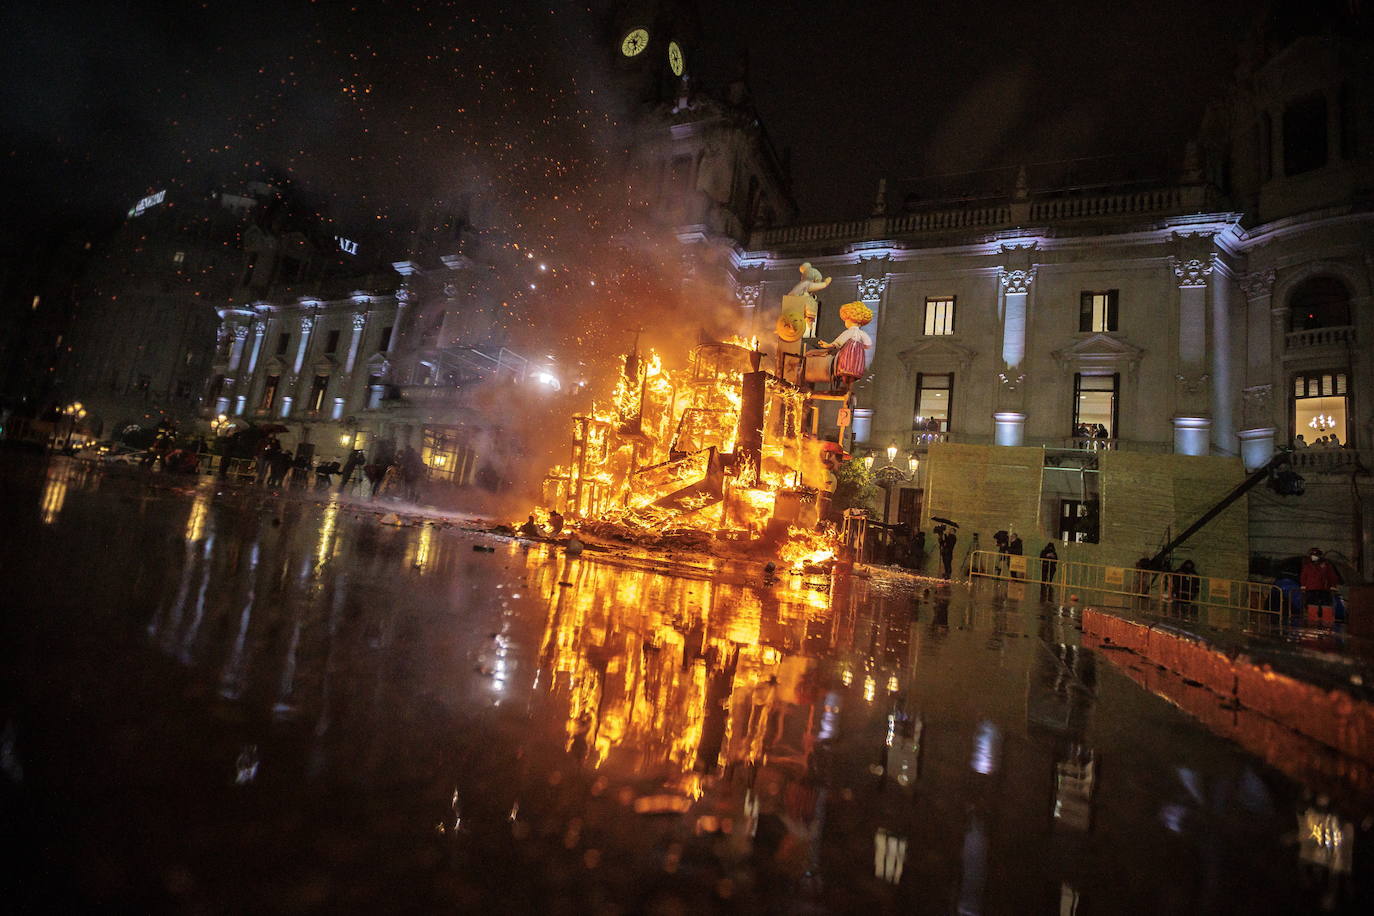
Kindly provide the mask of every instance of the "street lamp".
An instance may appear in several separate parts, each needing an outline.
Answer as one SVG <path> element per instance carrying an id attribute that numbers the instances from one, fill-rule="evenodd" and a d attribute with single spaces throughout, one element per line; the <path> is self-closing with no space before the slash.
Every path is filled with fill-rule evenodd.
<path id="1" fill-rule="evenodd" d="M 68 428 L 63 448 L 64 452 L 70 449 L 76 422 L 85 417 L 87 413 L 80 401 L 74 401 L 63 408 L 62 413 L 68 417 Z"/>
<path id="2" fill-rule="evenodd" d="M 903 471 L 894 461 L 897 449 L 895 445 L 888 447 L 889 462 L 877 471 L 875 475 L 878 484 L 885 490 L 883 524 L 890 524 L 891 504 L 892 491 L 898 484 L 913 480 L 919 467 L 919 459 L 913 454 L 908 456 L 907 463 L 908 471 Z"/>

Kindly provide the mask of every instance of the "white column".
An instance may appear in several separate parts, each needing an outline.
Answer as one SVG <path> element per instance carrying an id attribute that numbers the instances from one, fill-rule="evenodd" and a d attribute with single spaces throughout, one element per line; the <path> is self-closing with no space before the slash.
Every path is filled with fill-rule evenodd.
<path id="1" fill-rule="evenodd" d="M 1027 303 L 1031 283 L 1035 277 L 1036 268 L 1032 266 L 1025 270 L 1002 270 L 1000 274 L 1001 285 L 1004 292 L 1004 313 L 1002 351 L 1003 362 L 1009 368 L 1019 368 L 1025 358 L 1028 321 Z"/>
<path id="2" fill-rule="evenodd" d="M 1174 450 L 1177 454 L 1202 456 L 1209 455 L 1211 419 L 1204 417 L 1189 417 L 1177 416 L 1173 418 L 1174 432 Z"/>
<path id="3" fill-rule="evenodd" d="M 366 313 L 357 313 L 352 316 L 352 335 L 344 372 L 351 375 L 354 370 L 364 329 L 366 325 L 367 317 Z"/>
<path id="4" fill-rule="evenodd" d="M 254 342 L 249 360 L 248 371 L 250 375 L 256 370 L 267 330 L 267 322 L 262 322 L 257 325 L 256 329 Z"/>
<path id="5" fill-rule="evenodd" d="M 1220 454 L 1235 454 L 1236 431 L 1232 406 L 1234 397 L 1232 368 L 1233 354 L 1229 301 L 1231 285 L 1227 274 L 1217 271 L 1206 289 L 1208 300 L 1207 305 L 1210 318 L 1210 336 L 1207 347 L 1209 359 L 1213 450 Z"/>
<path id="6" fill-rule="evenodd" d="M 310 387 L 313 382 L 313 372 L 304 372 L 305 362 L 317 318 L 309 315 L 300 319 L 300 340 L 293 366 L 294 385 L 292 387 L 295 397 L 286 399 L 287 402 L 304 407 L 309 397 Z M 284 410 L 282 416 L 287 416 L 289 411 Z"/>
<path id="7" fill-rule="evenodd" d="M 300 375 L 309 344 L 311 335 L 316 319 L 308 316 L 300 319 L 300 340 L 293 370 L 294 374 Z"/>
<path id="8" fill-rule="evenodd" d="M 1272 458 L 1275 452 L 1275 443 L 1274 439 L 1275 429 L 1271 427 L 1262 429 L 1248 429 L 1240 431 L 1237 435 L 1240 440 L 1240 450 L 1246 471 L 1252 471 L 1262 466 Z"/>
<path id="9" fill-rule="evenodd" d="M 403 328 L 403 320 L 415 295 L 409 290 L 404 288 L 397 292 L 396 297 L 397 301 L 395 315 L 393 320 L 391 334 L 386 353 L 389 357 L 397 351 Z"/>
<path id="10" fill-rule="evenodd" d="M 854 408 L 852 416 L 852 428 L 854 443 L 863 444 L 868 442 L 870 436 L 873 411 L 871 408 Z"/>
<path id="11" fill-rule="evenodd" d="M 237 325 L 232 329 L 233 339 L 231 346 L 228 368 L 230 372 L 237 374 L 242 361 L 248 329 L 246 325 Z"/>
<path id="12" fill-rule="evenodd" d="M 1210 453 L 1210 431 L 1212 422 L 1208 414 L 1210 407 L 1207 349 L 1207 288 L 1213 265 L 1210 255 L 1207 260 L 1170 257 L 1170 263 L 1178 282 L 1179 295 L 1176 405 L 1174 419 L 1174 444 L 1177 454 L 1205 455 Z"/>
<path id="13" fill-rule="evenodd" d="M 1001 446 L 1021 446 L 1024 441 L 1024 427 L 1027 415 L 1022 412 L 1004 411 L 994 413 L 995 429 L 995 444 Z"/>

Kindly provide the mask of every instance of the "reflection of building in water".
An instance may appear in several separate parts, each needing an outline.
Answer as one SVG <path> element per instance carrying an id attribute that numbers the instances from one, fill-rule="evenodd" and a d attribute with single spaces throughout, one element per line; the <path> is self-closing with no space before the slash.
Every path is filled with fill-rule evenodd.
<path id="1" fill-rule="evenodd" d="M 1061 611 L 1042 618 L 1036 663 L 1029 669 L 1026 707 L 1027 723 L 1032 733 L 1045 737 L 1052 743 L 1055 762 L 1053 815 L 1057 824 L 1079 830 L 1089 830 L 1098 761 L 1096 753 L 1084 743 L 1094 701 L 1096 682 L 1095 656 L 1077 644 L 1072 617 Z"/>
<path id="2" fill-rule="evenodd" d="M 1091 822 L 1091 804 L 1096 775 L 1096 760 L 1093 750 L 1075 744 L 1071 745 L 1065 758 L 1057 761 L 1055 767 L 1055 797 L 1053 813 L 1058 822 L 1078 830 L 1088 830 Z"/>
<path id="3" fill-rule="evenodd" d="M 554 695 L 566 697 L 566 746 L 595 767 L 608 765 L 646 775 L 662 770 L 712 772 L 722 764 L 760 759 L 767 735 L 781 732 L 790 707 L 801 703 L 808 690 L 810 662 L 796 654 L 805 641 L 809 622 L 825 604 L 823 597 L 796 591 L 773 592 L 720 582 L 675 579 L 602 563 L 548 563 L 532 571 L 534 588 L 551 599 L 541 654 L 541 680 Z"/>

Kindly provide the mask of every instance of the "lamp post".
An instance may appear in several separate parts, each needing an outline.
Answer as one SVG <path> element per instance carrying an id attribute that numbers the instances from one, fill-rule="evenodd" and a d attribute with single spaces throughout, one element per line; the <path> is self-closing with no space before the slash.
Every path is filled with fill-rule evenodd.
<path id="1" fill-rule="evenodd" d="M 64 442 L 63 451 L 65 452 L 70 450 L 76 422 L 85 417 L 87 413 L 82 404 L 78 401 L 66 405 L 61 411 L 68 419 L 68 428 Z"/>
<path id="2" fill-rule="evenodd" d="M 890 524 L 892 490 L 897 484 L 915 479 L 919 466 L 919 460 L 913 453 L 907 457 L 907 470 L 905 471 L 895 464 L 898 448 L 894 442 L 887 447 L 888 463 L 879 469 L 875 474 L 879 485 L 883 487 L 885 494 L 883 523 Z"/>

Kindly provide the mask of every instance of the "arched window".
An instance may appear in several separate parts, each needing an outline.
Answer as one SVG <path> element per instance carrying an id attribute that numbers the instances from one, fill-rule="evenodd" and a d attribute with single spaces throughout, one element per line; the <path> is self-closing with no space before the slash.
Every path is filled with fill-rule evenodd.
<path id="1" fill-rule="evenodd" d="M 1320 328 L 1349 326 L 1351 322 L 1349 294 L 1344 284 L 1338 279 L 1328 276 L 1319 276 L 1306 279 L 1294 290 L 1289 299 L 1290 317 L 1290 331 L 1310 330 Z"/>

